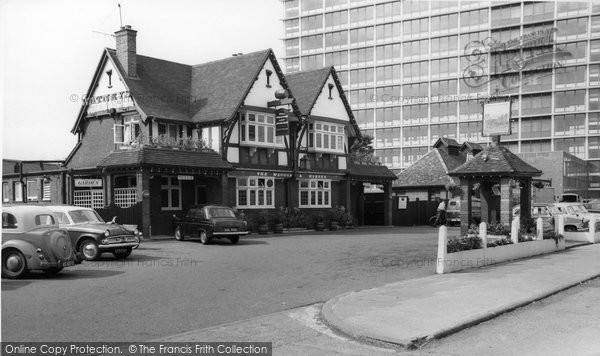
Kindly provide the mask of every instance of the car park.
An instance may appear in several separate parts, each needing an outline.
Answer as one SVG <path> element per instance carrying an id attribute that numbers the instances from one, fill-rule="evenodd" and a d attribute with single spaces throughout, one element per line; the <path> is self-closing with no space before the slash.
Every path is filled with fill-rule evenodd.
<path id="1" fill-rule="evenodd" d="M 194 206 L 189 209 L 185 217 L 180 218 L 173 214 L 173 221 L 174 235 L 177 241 L 181 241 L 189 237 L 198 237 L 203 244 L 208 244 L 214 239 L 226 238 L 230 240 L 232 244 L 238 243 L 240 236 L 248 234 L 247 223 L 241 218 L 237 216 L 235 212 L 231 207 L 218 205 L 203 205 L 201 206 Z"/>
<path id="2" fill-rule="evenodd" d="M 60 228 L 55 215 L 48 209 L 40 206 L 17 205 L 13 206 L 3 206 L 2 211 L 2 276 L 8 278 L 23 278 L 30 270 L 41 270 L 52 274 L 60 272 L 63 268 L 72 266 L 81 262 L 73 248 L 66 230 Z"/>
<path id="3" fill-rule="evenodd" d="M 85 260 L 92 261 L 98 259 L 102 253 L 112 253 L 115 257 L 120 259 L 128 257 L 134 249 L 139 247 L 141 236 L 137 229 L 131 230 L 114 222 L 105 222 L 94 209 L 77 206 L 59 205 L 46 207 L 55 213 L 58 219 L 60 226 L 66 229 L 76 250 L 80 252 L 82 256 Z"/>

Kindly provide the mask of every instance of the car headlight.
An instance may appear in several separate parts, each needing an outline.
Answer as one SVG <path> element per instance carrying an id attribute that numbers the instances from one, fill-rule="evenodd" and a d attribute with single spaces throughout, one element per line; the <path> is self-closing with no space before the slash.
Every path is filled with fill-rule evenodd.
<path id="1" fill-rule="evenodd" d="M 139 231 L 136 227 L 133 232 L 135 236 L 139 235 Z"/>
<path id="2" fill-rule="evenodd" d="M 106 230 L 104 233 L 105 236 L 108 237 L 110 236 L 110 234 L 109 230 Z"/>

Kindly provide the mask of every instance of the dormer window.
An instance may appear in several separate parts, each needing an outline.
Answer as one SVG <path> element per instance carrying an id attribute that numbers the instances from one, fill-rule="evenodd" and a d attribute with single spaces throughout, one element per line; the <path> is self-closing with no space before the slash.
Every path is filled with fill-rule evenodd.
<path id="1" fill-rule="evenodd" d="M 266 69 L 265 73 L 266 73 L 267 82 L 266 87 L 271 88 L 270 82 L 270 78 L 273 73 L 271 70 L 267 69 Z"/>
<path id="2" fill-rule="evenodd" d="M 108 77 L 108 88 L 112 88 L 112 70 L 108 70 L 106 73 Z"/>

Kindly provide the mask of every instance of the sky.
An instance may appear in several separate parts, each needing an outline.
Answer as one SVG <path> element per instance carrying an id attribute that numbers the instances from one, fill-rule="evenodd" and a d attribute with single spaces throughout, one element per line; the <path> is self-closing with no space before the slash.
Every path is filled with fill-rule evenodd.
<path id="1" fill-rule="evenodd" d="M 273 49 L 278 59 L 282 61 L 283 5 L 279 0 L 177 0 L 170 1 L 142 0 L 26 0 L 0 1 L 0 118 L 2 137 L 1 156 L 6 159 L 35 160 L 64 160 L 76 144 L 76 136 L 70 133 L 81 105 L 81 100 L 72 101 L 75 96 L 80 97 L 87 91 L 104 47 L 115 48 L 113 33 L 120 28 L 119 4 L 121 4 L 122 24 L 137 30 L 137 53 L 143 55 L 191 65 L 228 57 L 235 53 L 247 53 L 269 48 Z"/>

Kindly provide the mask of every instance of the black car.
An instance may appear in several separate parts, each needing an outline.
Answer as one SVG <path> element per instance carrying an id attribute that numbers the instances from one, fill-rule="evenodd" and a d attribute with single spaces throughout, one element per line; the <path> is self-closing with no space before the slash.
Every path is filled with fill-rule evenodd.
<path id="1" fill-rule="evenodd" d="M 173 221 L 174 235 L 177 240 L 182 241 L 186 237 L 198 237 L 203 244 L 209 244 L 213 238 L 226 238 L 230 240 L 232 244 L 238 243 L 240 236 L 248 234 L 247 224 L 244 220 L 237 216 L 235 212 L 231 207 L 216 205 L 191 206 L 184 218 L 179 218 L 173 214 Z"/>

